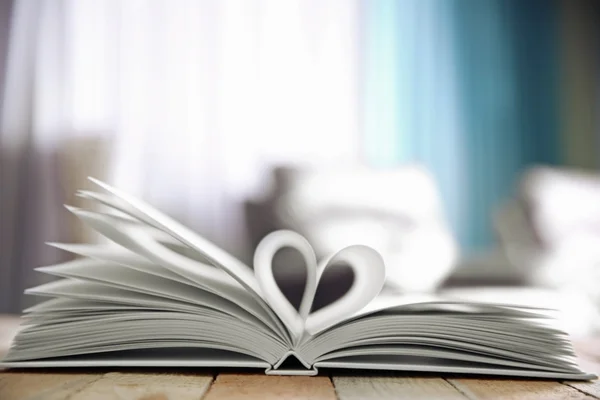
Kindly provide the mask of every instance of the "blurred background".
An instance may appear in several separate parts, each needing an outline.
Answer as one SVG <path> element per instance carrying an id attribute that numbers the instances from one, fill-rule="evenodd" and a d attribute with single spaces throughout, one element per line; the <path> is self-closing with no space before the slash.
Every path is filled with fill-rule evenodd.
<path id="1" fill-rule="evenodd" d="M 292 228 L 307 236 L 321 255 L 356 241 L 379 249 L 387 263 L 389 284 L 406 291 L 447 290 L 455 295 L 554 303 L 568 311 L 574 332 L 587 333 L 600 327 L 600 39 L 600 3 L 592 0 L 174 0 L 0 0 L 0 313 L 18 313 L 34 300 L 21 295 L 24 289 L 44 282 L 32 268 L 65 260 L 69 256 L 43 244 L 47 241 L 79 242 L 94 239 L 61 205 L 79 203 L 74 191 L 91 186 L 85 177 L 94 175 L 148 202 L 250 264 L 257 241 L 273 229 Z"/>

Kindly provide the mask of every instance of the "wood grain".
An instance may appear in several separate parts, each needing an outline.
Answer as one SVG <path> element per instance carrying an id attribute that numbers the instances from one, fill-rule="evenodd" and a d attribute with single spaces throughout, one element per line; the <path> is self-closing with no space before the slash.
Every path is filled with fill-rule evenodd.
<path id="1" fill-rule="evenodd" d="M 122 373 L 114 372 L 106 374 L 71 397 L 70 400 L 98 400 L 102 399 L 129 400 L 196 400 L 202 398 L 210 386 L 213 380 L 213 376 L 204 374 L 193 374 L 143 373 Z"/>
<path id="2" fill-rule="evenodd" d="M 60 400 L 68 398 L 80 391 L 88 385 L 101 378 L 99 374 L 54 373 L 7 372 L 0 372 L 0 399 L 5 400 L 19 400 L 23 399 L 32 400 Z"/>
<path id="3" fill-rule="evenodd" d="M 336 399 L 335 390 L 331 381 L 328 377 L 322 376 L 315 377 L 301 376 L 272 376 L 252 374 L 220 374 L 215 381 L 207 394 L 206 399 L 214 400 L 221 399 L 313 399 Z"/>
<path id="4" fill-rule="evenodd" d="M 580 356 L 578 361 L 581 369 L 587 372 L 596 374 L 600 376 L 600 363 L 596 360 L 600 360 L 600 349 L 590 349 L 592 352 L 591 354 L 579 351 Z M 600 379 L 595 380 L 590 382 L 564 381 L 563 384 L 567 385 L 596 398 L 600 399 Z M 600 341 L 596 340 L 596 344 L 600 346 Z M 599 357 L 597 358 L 592 359 L 592 357 Z"/>
<path id="5" fill-rule="evenodd" d="M 600 399 L 600 382 L 597 378 L 597 380 L 590 382 L 562 382 L 566 385 L 578 390 L 579 391 L 587 394 L 597 399 Z"/>
<path id="6" fill-rule="evenodd" d="M 511 399 L 526 400 L 532 400 L 575 399 L 592 399 L 594 398 L 574 388 L 556 381 L 538 381 L 516 380 L 490 379 L 485 380 L 481 379 L 449 379 L 448 381 L 465 395 L 468 399 L 498 399 L 507 400 Z"/>
<path id="7" fill-rule="evenodd" d="M 368 376 L 363 377 L 334 377 L 333 382 L 340 400 L 369 399 L 467 399 L 464 395 L 446 381 L 440 378 L 417 378 L 385 376 Z"/>

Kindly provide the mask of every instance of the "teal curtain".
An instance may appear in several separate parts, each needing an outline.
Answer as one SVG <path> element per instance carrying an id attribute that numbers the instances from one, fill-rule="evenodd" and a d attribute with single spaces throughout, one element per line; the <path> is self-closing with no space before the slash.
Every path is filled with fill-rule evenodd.
<path id="1" fill-rule="evenodd" d="M 377 0 L 366 3 L 365 40 L 366 57 L 365 78 L 365 145 L 367 157 L 371 164 L 383 167 L 408 162 L 418 162 L 426 165 L 437 179 L 451 224 L 464 249 L 477 250 L 492 243 L 491 212 L 502 200 L 512 194 L 516 180 L 526 165 L 539 163 L 552 164 L 559 160 L 557 91 L 558 85 L 558 6 L 555 1 L 533 0 L 525 2 L 513 0 Z"/>
<path id="2" fill-rule="evenodd" d="M 461 223 L 468 217 L 464 212 L 465 191 L 465 138 L 462 132 L 456 64 L 457 50 L 452 36 L 454 29 L 453 2 L 430 0 L 378 0 L 369 2 L 366 9 L 365 68 L 365 145 L 366 157 L 374 166 L 387 167 L 402 163 L 418 162 L 427 165 L 438 181 L 452 226 L 460 229 Z"/>

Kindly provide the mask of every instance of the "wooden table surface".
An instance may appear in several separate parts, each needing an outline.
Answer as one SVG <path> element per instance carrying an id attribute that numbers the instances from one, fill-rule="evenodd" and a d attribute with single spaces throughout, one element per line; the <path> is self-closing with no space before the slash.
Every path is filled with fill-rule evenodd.
<path id="1" fill-rule="evenodd" d="M 391 373 L 381 374 L 354 374 L 348 373 L 309 377 L 266 376 L 260 373 L 248 373 L 232 372 L 212 373 L 206 370 L 133 370 L 129 369 L 113 370 L 52 370 L 16 371 L 10 370 L 0 371 L 0 400 L 26 399 L 31 400 L 56 400 L 60 399 L 81 400 L 104 399 L 126 400 L 207 399 L 463 399 L 600 399 L 600 381 L 584 382 L 467 378 L 463 376 L 444 376 Z M 600 375 L 600 339 L 577 342 L 576 346 L 583 369 Z M 8 329 L 5 322 L 0 328 Z"/>

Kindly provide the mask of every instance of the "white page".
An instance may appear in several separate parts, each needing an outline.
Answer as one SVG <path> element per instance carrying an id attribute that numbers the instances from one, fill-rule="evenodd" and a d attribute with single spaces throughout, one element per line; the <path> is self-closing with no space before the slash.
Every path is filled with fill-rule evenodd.
<path id="1" fill-rule="evenodd" d="M 381 302 L 384 313 L 370 314 L 375 307 L 361 315 L 338 325 L 327 331 L 306 340 L 298 351 L 307 362 L 326 366 L 331 359 L 336 359 L 338 364 L 344 360 L 335 358 L 337 353 L 347 357 L 368 355 L 368 349 L 390 349 L 390 354 L 402 354 L 421 350 L 432 357 L 443 358 L 448 351 L 501 360 L 498 364 L 507 365 L 505 361 L 530 367 L 538 365 L 540 370 L 556 368 L 555 372 L 579 372 L 568 337 L 563 333 L 531 318 L 531 310 L 522 311 L 512 307 L 505 307 L 488 304 L 468 304 L 452 301 L 445 303 L 426 295 L 426 303 L 413 303 L 414 299 L 405 299 L 406 306 L 389 307 L 398 302 Z"/>
<path id="2" fill-rule="evenodd" d="M 70 211 L 88 225 L 115 243 L 175 273 L 185 277 L 192 276 L 191 280 L 207 287 L 215 285 L 226 285 L 227 289 L 240 291 L 244 289 L 232 278 L 221 270 L 181 255 L 165 247 L 158 239 L 156 229 L 134 221 L 130 221 L 110 215 L 69 207 Z M 163 262 L 166 253 L 174 262 Z M 187 265 L 189 270 L 193 270 L 196 274 L 191 274 L 183 267 Z M 51 244 L 57 247 L 66 247 L 60 244 Z M 95 257 L 102 257 L 102 254 L 95 253 Z M 203 279 L 192 279 L 199 276 Z M 176 264 L 172 268 L 171 264 Z M 91 248 L 86 250 L 93 251 Z"/>
<path id="3" fill-rule="evenodd" d="M 47 243 L 52 246 L 68 252 L 107 263 L 112 263 L 124 266 L 146 273 L 189 285 L 195 286 L 194 282 L 159 265 L 123 247 L 113 243 L 100 245 L 82 244 Z M 45 267 L 35 269 L 43 272 Z"/>
<path id="4" fill-rule="evenodd" d="M 537 364 L 528 364 L 524 362 L 518 362 L 489 356 L 472 354 L 457 350 L 433 348 L 426 348 L 415 346 L 385 346 L 370 346 L 367 348 L 360 348 L 349 350 L 343 350 L 330 353 L 319 358 L 316 362 L 327 361 L 336 359 L 340 360 L 345 357 L 355 357 L 376 355 L 391 356 L 399 356 L 426 357 L 465 361 L 475 363 L 482 363 L 499 366 L 546 371 L 564 372 L 565 368 L 558 367 L 556 364 L 549 366 L 541 366 Z"/>
<path id="5" fill-rule="evenodd" d="M 93 181 L 111 193 L 111 197 L 93 192 L 80 192 L 82 196 L 95 200 L 118 211 L 122 212 L 161 230 L 185 244 L 208 260 L 214 265 L 226 272 L 240 284 L 252 295 L 270 317 L 278 332 L 291 343 L 291 337 L 271 308 L 265 302 L 257 282 L 250 268 L 223 250 L 193 232 L 179 223 L 154 209 L 141 201 L 101 182 L 90 178 Z M 164 251 L 151 240 L 145 240 L 142 246 L 135 246 L 146 256 L 160 264 L 168 266 L 171 270 L 199 283 L 205 281 L 210 271 L 206 270 L 199 271 L 197 263 Z M 176 258 L 175 262 L 163 259 L 151 258 L 157 255 L 147 251 L 150 247 L 160 251 L 163 256 L 168 256 L 172 259 Z M 140 239 L 136 234 L 132 239 Z M 232 292 L 229 287 L 220 290 L 228 290 Z M 218 282 L 226 285 L 228 282 Z M 211 286 L 216 287 L 213 282 Z"/>
<path id="6" fill-rule="evenodd" d="M 477 318 L 473 318 L 473 313 L 447 312 L 443 304 L 437 304 L 438 310 L 444 311 L 433 314 L 424 313 L 418 310 L 401 312 L 401 307 L 396 314 L 390 311 L 357 319 L 351 320 L 305 342 L 306 347 L 318 345 L 329 346 L 328 342 L 341 343 L 341 337 L 349 337 L 355 340 L 380 336 L 385 336 L 387 332 L 397 332 L 402 333 L 413 330 L 417 333 L 422 332 L 450 332 L 454 331 L 461 337 L 477 340 L 482 338 L 491 343 L 495 341 L 516 346 L 520 343 L 527 343 L 538 352 L 544 352 L 544 348 L 551 348 L 555 346 L 563 346 L 570 343 L 566 335 L 559 331 L 548 327 L 536 319 L 524 318 L 508 314 L 497 320 L 487 321 Z M 485 314 L 474 314 L 480 317 Z M 498 311 L 504 311 L 501 307 Z"/>
<path id="7" fill-rule="evenodd" d="M 120 352 L 131 350 L 168 349 L 183 348 L 224 350 L 237 353 L 241 356 L 248 356 L 266 362 L 269 366 L 272 362 L 263 360 L 260 355 L 253 352 L 249 352 L 245 349 L 239 349 L 230 345 L 223 345 L 207 342 L 203 343 L 198 341 L 187 340 L 185 341 L 164 341 L 160 343 L 150 341 L 146 342 L 141 341 L 134 343 L 105 346 L 87 347 L 82 349 L 72 348 L 64 352 L 49 350 L 45 352 L 37 350 L 29 354 L 23 352 L 24 358 L 12 358 L 11 353 L 2 361 L 1 366 L 18 368 L 31 367 L 53 367 L 60 366 L 64 367 L 72 365 L 83 364 L 89 367 L 99 367 L 103 364 L 93 361 L 99 353 L 110 353 L 114 357 L 125 362 L 110 363 L 106 366 L 118 366 L 127 365 L 139 367 L 144 363 L 128 363 L 129 357 Z M 236 364 L 216 363 L 207 363 L 208 360 L 196 359 L 196 363 L 176 364 L 185 367 L 194 365 L 214 367 L 219 365 L 232 368 Z M 69 357 L 85 355 L 86 362 L 79 363 Z M 168 356 L 163 363 L 157 363 L 152 365 L 163 367 L 170 365 Z M 177 360 L 174 356 L 171 360 Z"/>
<path id="8" fill-rule="evenodd" d="M 77 300 L 69 298 L 54 298 L 37 304 L 25 310 L 22 318 L 28 318 L 34 316 L 72 314 L 82 313 L 85 314 L 96 312 L 110 312 L 120 310 L 151 309 L 167 309 L 171 311 L 181 311 L 194 313 L 195 311 L 202 310 L 197 307 L 189 306 L 184 306 L 183 303 L 177 302 L 176 308 L 171 305 L 170 301 L 166 299 L 162 299 L 153 306 L 149 307 L 142 304 L 120 304 L 97 301 L 85 300 Z"/>
<path id="9" fill-rule="evenodd" d="M 159 212 L 144 202 L 104 183 L 95 179 L 90 179 L 117 198 L 117 203 L 104 196 L 96 196 L 91 192 L 81 192 L 85 197 L 98 199 L 104 204 L 130 215 L 137 219 L 166 232 L 196 250 L 216 265 L 223 269 L 250 291 L 260 297 L 260 290 L 251 269 L 243 263 L 210 242 L 202 238 L 183 225 Z"/>
<path id="10" fill-rule="evenodd" d="M 26 290 L 26 294 L 55 297 L 64 297 L 70 299 L 81 300 L 85 301 L 90 300 L 109 304 L 141 305 L 149 308 L 164 307 L 178 310 L 184 312 L 197 312 L 205 307 L 185 301 L 153 294 L 105 285 L 105 284 L 73 279 L 62 279 L 40 285 Z M 31 310 L 44 306 L 45 302 L 33 307 L 32 306 Z M 220 310 L 227 313 L 236 313 L 226 308 Z"/>
<path id="11" fill-rule="evenodd" d="M 553 372 L 503 367 L 495 367 L 484 364 L 476 364 L 468 362 L 459 363 L 436 359 L 404 360 L 404 357 L 382 357 L 375 356 L 371 357 L 354 357 L 320 362 L 313 365 L 314 369 L 329 368 L 359 370 L 380 370 L 414 372 L 430 372 L 440 374 L 462 374 L 491 375 L 505 377 L 522 377 L 552 379 L 569 380 L 588 380 L 595 379 L 596 375 L 579 372 Z"/>
<path id="12" fill-rule="evenodd" d="M 368 346 L 368 348 L 378 345 L 385 346 L 385 345 L 396 346 L 400 348 L 404 346 L 416 346 L 424 349 L 444 349 L 455 350 L 467 353 L 473 353 L 478 355 L 502 358 L 507 358 L 516 361 L 541 365 L 551 366 L 559 363 L 565 365 L 567 360 L 561 359 L 561 356 L 536 355 L 532 353 L 527 354 L 515 351 L 508 345 L 502 348 L 490 346 L 482 340 L 476 342 L 470 341 L 465 343 L 464 338 L 451 334 L 419 332 L 418 334 L 416 330 L 412 332 L 400 332 L 393 338 L 381 338 L 365 339 L 359 342 L 354 343 L 348 347 L 354 346 L 359 351 L 358 346 Z M 315 360 L 314 356 L 306 355 L 307 360 Z"/>
<path id="13" fill-rule="evenodd" d="M 498 307 L 503 307 L 502 312 L 504 318 L 509 315 L 536 316 L 553 316 L 554 310 L 544 309 L 526 306 L 506 304 L 462 301 L 458 299 L 451 299 L 435 294 L 409 294 L 391 291 L 383 291 L 361 309 L 337 323 L 338 327 L 350 321 L 362 318 L 372 314 L 386 311 L 393 312 L 394 309 L 419 311 L 423 312 L 437 310 L 478 313 L 486 309 L 491 310 L 498 310 Z M 326 329 L 314 332 L 314 336 L 331 328 L 331 326 Z"/>
<path id="14" fill-rule="evenodd" d="M 107 286 L 103 284 L 80 280 L 62 279 L 26 290 L 30 294 L 55 297 L 59 296 L 76 301 L 93 301 L 106 304 L 109 310 L 113 305 L 120 305 L 144 307 L 150 310 L 162 310 L 182 312 L 190 314 L 198 314 L 203 315 L 219 313 L 225 313 L 254 326 L 261 326 L 261 321 L 249 314 L 239 312 L 238 308 L 230 303 L 212 304 L 204 306 L 174 299 L 115 287 Z M 279 336 L 271 333 L 266 325 L 262 325 L 262 330 L 265 335 L 277 340 L 281 340 Z M 32 308 L 33 313 L 38 308 L 42 308 L 42 315 L 47 303 L 62 299 L 53 299 Z M 52 308 L 50 303 L 50 313 Z"/>
<path id="15" fill-rule="evenodd" d="M 110 348 L 131 342 L 155 341 L 159 344 L 166 340 L 197 343 L 213 343 L 231 346 L 237 350 L 275 361 L 288 348 L 282 343 L 265 335 L 262 331 L 224 314 L 197 315 L 168 312 L 125 312 L 115 315 L 106 315 L 54 325 L 27 326 L 15 341 L 15 345 L 19 348 L 18 356 L 25 357 L 29 354 L 39 355 L 52 353 L 52 357 L 70 355 L 76 351 L 91 350 L 101 347 Z"/>
<path id="16" fill-rule="evenodd" d="M 186 347 L 188 348 L 170 349 L 159 348 L 155 349 L 148 348 L 141 350 L 129 349 L 128 353 L 101 353 L 85 355 L 65 359 L 51 360 L 45 359 L 33 361 L 9 362 L 0 363 L 1 367 L 16 368 L 62 368 L 69 367 L 73 368 L 106 367 L 159 367 L 163 368 L 178 367 L 247 368 L 269 368 L 270 364 L 255 357 L 235 352 L 208 348 Z"/>
<path id="17" fill-rule="evenodd" d="M 138 368 L 233 368 L 258 368 L 264 370 L 270 369 L 271 365 L 267 362 L 244 354 L 231 352 L 208 355 L 194 355 L 193 358 L 184 356 L 174 355 L 169 356 L 165 355 L 153 356 L 150 348 L 143 351 L 150 354 L 142 356 L 133 356 L 128 352 L 125 356 L 121 353 L 93 354 L 84 358 L 51 360 L 45 359 L 30 361 L 6 362 L 0 360 L 0 367 L 5 368 L 33 369 L 46 368 L 127 368 L 133 367 Z M 212 350 L 206 348 L 192 350 Z"/>
<path id="18" fill-rule="evenodd" d="M 65 263 L 41 268 L 44 272 L 58 276 L 88 280 L 101 283 L 120 288 L 174 299 L 200 305 L 218 310 L 226 310 L 242 318 L 244 311 L 257 318 L 269 327 L 271 323 L 269 316 L 261 307 L 255 305 L 253 298 L 249 296 L 241 303 L 233 303 L 221 297 L 195 287 L 175 281 L 165 279 L 139 271 L 97 260 L 87 259 L 79 259 Z"/>
<path id="19" fill-rule="evenodd" d="M 190 299 L 175 295 L 133 290 L 125 287 L 112 286 L 81 280 L 63 279 L 35 287 L 27 290 L 26 293 L 56 297 L 65 297 L 80 300 L 90 300 L 118 304 L 139 305 L 157 309 L 175 310 L 188 313 L 202 313 L 213 308 L 216 312 L 223 312 L 245 321 L 250 324 L 261 325 L 260 320 L 248 313 L 240 313 L 239 307 L 219 298 L 215 301 L 210 301 L 203 305 Z M 263 324 L 265 335 L 280 337 L 269 332 L 267 326 Z"/>
<path id="20" fill-rule="evenodd" d="M 58 248 L 106 262 L 100 266 L 105 269 L 105 263 L 113 263 L 130 268 L 141 273 L 145 273 L 205 290 L 215 294 L 245 309 L 253 315 L 263 315 L 262 321 L 275 331 L 280 332 L 277 325 L 272 320 L 269 314 L 264 311 L 264 307 L 252 296 L 222 271 L 206 264 L 205 268 L 213 270 L 214 274 L 222 276 L 228 283 L 222 284 L 223 280 L 215 281 L 207 277 L 202 283 L 197 282 L 175 273 L 161 265 L 156 264 L 141 256 L 121 246 L 114 244 L 105 245 L 61 244 L 53 243 L 52 245 Z M 40 271 L 57 274 L 61 271 L 55 266 L 36 268 Z M 81 268 L 98 268 L 99 266 L 89 261 L 85 261 L 86 266 Z M 79 259 L 77 263 L 84 263 Z M 82 278 L 81 274 L 75 277 Z"/>

